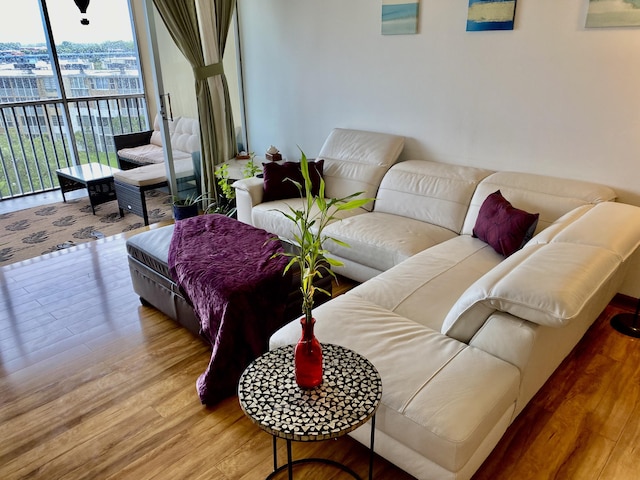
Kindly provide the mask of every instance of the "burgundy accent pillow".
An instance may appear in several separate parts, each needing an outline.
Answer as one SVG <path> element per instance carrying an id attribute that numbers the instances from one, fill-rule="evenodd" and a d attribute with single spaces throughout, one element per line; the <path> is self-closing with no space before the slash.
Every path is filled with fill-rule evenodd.
<path id="1" fill-rule="evenodd" d="M 281 164 L 275 162 L 263 163 L 264 194 L 263 201 L 266 202 L 276 200 L 292 198 L 299 198 L 301 194 L 296 185 L 290 180 L 294 180 L 303 185 L 304 181 L 299 162 L 285 162 Z M 323 168 L 324 160 L 308 161 L 309 169 L 309 174 L 312 185 L 312 193 L 314 196 L 318 195 L 320 186 L 320 180 L 323 176 Z"/>
<path id="2" fill-rule="evenodd" d="M 473 236 L 479 238 L 493 247 L 495 251 L 507 257 L 514 253 L 521 248 L 531 239 L 538 222 L 539 214 L 532 214 L 514 207 L 502 195 L 499 189 L 487 197 L 481 207 L 473 231 Z"/>

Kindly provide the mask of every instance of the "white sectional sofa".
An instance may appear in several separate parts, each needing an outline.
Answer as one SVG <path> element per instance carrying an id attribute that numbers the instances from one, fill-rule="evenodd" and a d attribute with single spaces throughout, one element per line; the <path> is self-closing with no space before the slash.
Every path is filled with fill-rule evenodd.
<path id="1" fill-rule="evenodd" d="M 591 183 L 515 172 L 498 172 L 426 161 L 410 160 L 393 164 L 382 178 L 372 211 L 364 211 L 328 226 L 325 232 L 352 245 L 348 250 L 329 241 L 325 247 L 346 264 L 341 273 L 364 283 L 349 292 L 314 309 L 317 336 L 321 342 L 341 344 L 366 356 L 379 370 L 383 383 L 383 395 L 376 422 L 376 452 L 419 479 L 468 479 L 474 474 L 512 422 L 584 334 L 618 290 L 640 241 L 640 208 L 614 202 L 616 193 L 607 187 Z M 506 258 L 472 233 L 485 198 L 498 189 L 516 208 L 539 214 L 535 236 L 516 252 Z M 274 220 L 272 208 L 283 208 L 281 200 L 273 205 L 258 204 L 243 212 L 243 218 L 257 221 L 266 216 L 275 233 L 284 234 L 288 228 Z M 295 320 L 272 335 L 271 348 L 298 341 L 300 325 Z M 351 434 L 366 445 L 369 440 L 368 424 Z M 239 192 L 247 193 L 258 182 L 252 179 L 249 185 L 238 183 Z"/>

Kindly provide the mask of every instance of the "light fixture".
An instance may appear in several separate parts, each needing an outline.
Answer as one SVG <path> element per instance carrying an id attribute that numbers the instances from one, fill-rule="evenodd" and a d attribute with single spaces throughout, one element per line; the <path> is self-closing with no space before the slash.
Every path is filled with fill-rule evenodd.
<path id="1" fill-rule="evenodd" d="M 80 12 L 84 15 L 86 15 L 86 12 L 89 5 L 90 0 L 74 0 L 74 1 L 76 5 L 80 10 Z M 89 25 L 89 20 L 86 18 L 82 18 L 80 22 L 83 25 Z"/>

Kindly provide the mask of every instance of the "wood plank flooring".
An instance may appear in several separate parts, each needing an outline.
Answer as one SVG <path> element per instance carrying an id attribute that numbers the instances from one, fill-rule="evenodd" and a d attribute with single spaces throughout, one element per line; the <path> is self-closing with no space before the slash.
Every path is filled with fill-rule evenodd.
<path id="1" fill-rule="evenodd" d="M 131 286 L 122 236 L 110 238 L 0 269 L 0 479 L 262 479 L 272 471 L 271 437 L 250 422 L 241 412 L 235 396 L 208 410 L 199 403 L 195 388 L 196 377 L 208 366 L 209 350 L 201 341 L 154 309 L 141 306 Z M 628 306 L 612 304 L 516 421 L 474 478 L 478 479 L 636 479 L 640 469 L 640 341 L 620 335 L 609 328 L 608 317 Z M 345 463 L 359 473 L 366 476 L 368 456 L 365 447 L 347 437 L 334 441 L 294 445 L 294 456 L 326 456 Z M 297 469 L 295 479 L 337 479 L 348 478 L 326 466 L 316 465 Z M 414 478 L 377 457 L 374 478 L 400 480 Z M 279 452 L 281 463 L 285 455 L 282 443 Z"/>

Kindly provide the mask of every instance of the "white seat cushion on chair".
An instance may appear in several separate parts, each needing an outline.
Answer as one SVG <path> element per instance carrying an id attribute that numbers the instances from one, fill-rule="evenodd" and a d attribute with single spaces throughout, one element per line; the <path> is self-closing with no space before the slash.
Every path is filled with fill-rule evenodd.
<path id="1" fill-rule="evenodd" d="M 160 164 L 152 164 L 128 170 L 122 170 L 113 174 L 115 180 L 128 184 L 142 187 L 161 183 L 167 181 L 166 170 L 165 163 Z M 193 166 L 190 158 L 187 160 L 181 160 L 174 162 L 175 173 L 177 178 L 188 176 L 193 174 Z"/>

